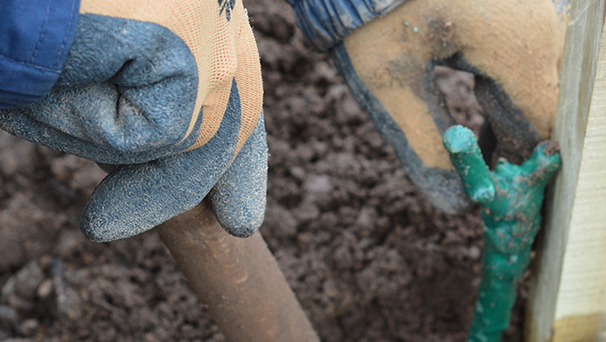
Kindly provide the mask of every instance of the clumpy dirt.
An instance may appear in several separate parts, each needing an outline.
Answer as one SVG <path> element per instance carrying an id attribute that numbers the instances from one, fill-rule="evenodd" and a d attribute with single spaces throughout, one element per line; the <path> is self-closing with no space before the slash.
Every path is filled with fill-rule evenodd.
<path id="1" fill-rule="evenodd" d="M 295 292 L 324 342 L 463 341 L 471 320 L 481 266 L 481 224 L 476 213 L 450 217 L 435 210 L 408 181 L 392 150 L 385 144 L 349 93 L 326 54 L 315 52 L 306 43 L 286 3 L 264 0 L 246 0 L 259 45 L 265 84 L 265 113 L 270 151 L 269 197 L 265 223 L 261 230 Z M 87 242 L 76 226 L 81 206 L 104 174 L 94 163 L 33 145 L 3 133 L 0 142 L 0 341 L 225 341 L 189 288 L 155 231 L 123 241 L 99 244 Z M 503 341 L 521 341 L 522 304 L 527 292 L 522 285 L 512 324 Z M 448 104 L 462 113 L 481 110 L 467 103 L 464 95 L 460 103 Z M 450 83 L 465 85 L 458 92 L 468 92 L 469 80 L 463 77 Z"/>

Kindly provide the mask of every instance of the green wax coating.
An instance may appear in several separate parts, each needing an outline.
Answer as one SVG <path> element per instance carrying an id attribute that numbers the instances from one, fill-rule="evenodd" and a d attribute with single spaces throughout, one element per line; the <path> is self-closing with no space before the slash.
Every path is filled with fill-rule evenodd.
<path id="1" fill-rule="evenodd" d="M 559 168 L 561 163 L 556 142 L 550 141 L 544 142 L 538 145 L 530 159 L 520 165 L 511 164 L 504 160 L 499 160 L 494 171 L 490 172 L 484 161 L 473 133 L 467 128 L 460 126 L 453 126 L 444 133 L 443 140 L 452 162 L 464 185 L 467 195 L 483 209 L 481 215 L 484 222 L 484 246 L 482 277 L 473 319 L 467 342 L 501 342 L 501 334 L 508 328 L 511 317 L 511 310 L 515 301 L 517 285 L 529 263 L 532 244 L 541 225 L 540 211 L 544 197 L 544 190 L 552 174 Z"/>
<path id="2" fill-rule="evenodd" d="M 443 139 L 445 147 L 450 154 L 451 161 L 462 180 L 466 194 L 471 199 L 476 202 L 481 203 L 492 200 L 495 195 L 495 189 L 493 180 L 489 170 L 482 157 L 481 152 L 472 132 L 468 128 L 461 126 L 453 126 L 444 133 Z"/>

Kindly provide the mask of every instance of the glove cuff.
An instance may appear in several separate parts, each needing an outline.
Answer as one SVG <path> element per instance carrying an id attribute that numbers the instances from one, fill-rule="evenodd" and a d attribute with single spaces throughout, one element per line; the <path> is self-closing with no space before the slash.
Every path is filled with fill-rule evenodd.
<path id="1" fill-rule="evenodd" d="M 385 15 L 407 0 L 287 0 L 293 8 L 299 25 L 303 32 L 318 49 L 323 50 L 327 50 L 340 42 L 357 28 L 366 24 L 378 16 Z"/>

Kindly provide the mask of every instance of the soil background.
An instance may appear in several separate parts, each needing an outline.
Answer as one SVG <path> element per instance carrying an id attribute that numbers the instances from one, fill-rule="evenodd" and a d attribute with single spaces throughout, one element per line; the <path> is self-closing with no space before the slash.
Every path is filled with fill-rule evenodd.
<path id="1" fill-rule="evenodd" d="M 261 53 L 265 90 L 265 112 L 270 152 L 268 208 L 262 233 L 317 331 L 324 342 L 447 342 L 464 341 L 470 323 L 480 275 L 482 243 L 481 222 L 475 213 L 450 217 L 435 210 L 409 182 L 393 152 L 377 134 L 371 122 L 350 95 L 327 55 L 312 50 L 298 29 L 288 4 L 274 0 L 245 0 Z M 0 141 L 0 341 L 225 341 L 222 335 L 209 319 L 204 305 L 195 298 L 154 230 L 125 241 L 100 244 L 88 242 L 78 230 L 79 211 L 104 173 L 94 163 L 34 145 L 1 132 Z M 474 79 L 442 72 L 451 110 L 473 119 L 479 109 L 470 99 Z M 512 324 L 503 341 L 521 341 L 521 318 L 526 289 L 522 284 Z"/>

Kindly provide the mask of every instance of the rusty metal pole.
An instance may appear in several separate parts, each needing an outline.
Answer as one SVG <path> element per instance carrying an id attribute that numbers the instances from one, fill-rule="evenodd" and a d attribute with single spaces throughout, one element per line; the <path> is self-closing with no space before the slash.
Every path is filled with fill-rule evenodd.
<path id="1" fill-rule="evenodd" d="M 161 238 L 170 251 L 194 292 L 203 303 L 207 304 L 209 313 L 229 342 L 320 342 L 319 338 L 314 330 L 259 232 L 247 239 L 236 238 L 226 233 L 217 221 L 205 200 L 194 209 L 170 220 L 156 228 Z"/>

